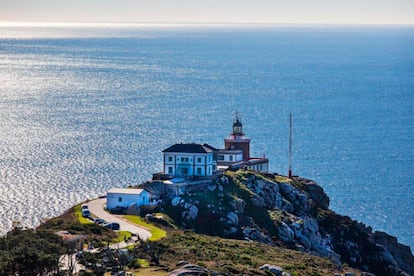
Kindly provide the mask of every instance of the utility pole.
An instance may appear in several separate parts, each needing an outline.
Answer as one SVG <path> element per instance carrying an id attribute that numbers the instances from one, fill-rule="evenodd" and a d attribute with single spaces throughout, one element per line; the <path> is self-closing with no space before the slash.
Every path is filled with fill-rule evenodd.
<path id="1" fill-rule="evenodd" d="M 292 115 L 290 112 L 289 121 L 289 147 L 288 164 L 288 177 L 291 178 L 292 178 Z"/>

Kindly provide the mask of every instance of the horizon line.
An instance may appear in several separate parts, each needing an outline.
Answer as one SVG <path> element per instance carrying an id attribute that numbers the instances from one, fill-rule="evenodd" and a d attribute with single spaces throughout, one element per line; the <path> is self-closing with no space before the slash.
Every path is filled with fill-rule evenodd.
<path id="1" fill-rule="evenodd" d="M 391 26 L 399 26 L 414 27 L 414 23 L 343 23 L 321 22 L 246 22 L 148 22 L 150 21 L 142 22 L 121 22 L 99 21 L 31 21 L 0 21 L 0 27 L 141 27 L 182 27 L 189 26 L 187 27 L 200 26 L 235 26 L 250 26 L 265 27 L 288 26 L 296 26 L 300 27 L 309 26 L 360 26 Z"/>

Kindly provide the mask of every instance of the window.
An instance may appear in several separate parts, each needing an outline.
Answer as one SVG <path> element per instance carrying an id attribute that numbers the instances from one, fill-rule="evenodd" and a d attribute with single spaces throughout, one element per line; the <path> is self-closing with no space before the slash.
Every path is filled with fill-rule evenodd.
<path id="1" fill-rule="evenodd" d="M 202 173 L 202 172 L 201 168 L 197 168 L 197 175 L 201 175 Z"/>
<path id="2" fill-rule="evenodd" d="M 231 154 L 229 157 L 229 161 L 233 161 L 233 156 Z"/>
<path id="3" fill-rule="evenodd" d="M 173 168 L 172 167 L 168 167 L 168 174 L 172 174 L 173 172 Z"/>
<path id="4" fill-rule="evenodd" d="M 143 197 L 143 201 L 144 203 L 146 199 L 144 195 Z"/>
<path id="5" fill-rule="evenodd" d="M 119 197 L 118 200 L 118 202 L 122 202 L 122 197 Z"/>
<path id="6" fill-rule="evenodd" d="M 188 174 L 188 169 L 186 168 L 182 168 L 181 171 L 183 176 L 187 176 Z"/>
<path id="7" fill-rule="evenodd" d="M 189 162 L 189 158 L 187 157 L 181 157 L 181 162 Z"/>
<path id="8" fill-rule="evenodd" d="M 220 161 L 224 160 L 224 155 L 218 155 L 217 158 L 217 160 L 221 160 Z"/>
<path id="9" fill-rule="evenodd" d="M 203 162 L 201 161 L 201 157 L 198 157 L 197 160 L 198 164 L 199 163 Z"/>
<path id="10" fill-rule="evenodd" d="M 169 162 L 172 162 L 173 160 L 172 156 L 169 156 L 168 159 Z"/>

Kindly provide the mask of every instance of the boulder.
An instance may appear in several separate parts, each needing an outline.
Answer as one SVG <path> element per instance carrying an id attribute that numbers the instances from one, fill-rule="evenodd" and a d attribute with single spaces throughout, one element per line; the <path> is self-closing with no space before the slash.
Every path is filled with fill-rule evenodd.
<path id="1" fill-rule="evenodd" d="M 290 201 L 294 200 L 297 196 L 299 192 L 298 190 L 291 185 L 286 183 L 280 183 L 279 185 L 281 193 L 285 197 Z"/>
<path id="2" fill-rule="evenodd" d="M 216 185 L 214 183 L 210 183 L 212 184 L 208 185 L 207 189 L 212 192 L 215 191 L 216 187 Z"/>
<path id="3" fill-rule="evenodd" d="M 319 247 L 317 253 L 321 256 L 330 259 L 333 263 L 337 265 L 338 268 L 341 268 L 341 255 L 338 254 L 334 251 L 328 247 Z"/>
<path id="4" fill-rule="evenodd" d="M 178 262 L 176 266 L 179 267 L 189 264 L 187 263 L 189 262 L 182 260 Z"/>
<path id="5" fill-rule="evenodd" d="M 303 221 L 303 224 L 302 229 L 303 229 L 302 233 L 308 238 L 312 245 L 313 250 L 318 251 L 318 249 L 322 244 L 321 245 L 322 238 L 319 232 L 319 227 L 317 222 L 314 218 L 306 217 L 305 217 Z"/>
<path id="6" fill-rule="evenodd" d="M 289 213 L 290 213 L 294 212 L 294 208 L 292 204 L 289 201 L 282 197 L 281 208 L 283 210 Z"/>
<path id="7" fill-rule="evenodd" d="M 304 193 L 299 193 L 297 196 L 295 201 L 294 204 L 296 207 L 296 212 L 300 215 L 308 215 L 311 209 L 311 202 L 308 196 Z"/>
<path id="8" fill-rule="evenodd" d="M 319 207 L 323 209 L 327 209 L 329 208 L 330 200 L 326 193 L 324 191 L 322 187 L 313 181 L 309 180 L 305 180 L 301 182 L 305 184 L 304 187 L 305 191 L 309 193 L 310 197 L 317 205 Z"/>
<path id="9" fill-rule="evenodd" d="M 274 205 L 273 203 L 274 208 L 278 209 L 282 209 L 283 198 L 282 197 L 280 193 L 278 192 L 274 194 Z"/>
<path id="10" fill-rule="evenodd" d="M 273 265 L 267 264 L 266 264 L 259 267 L 260 270 L 269 272 L 273 275 L 280 276 L 282 276 L 283 270 L 281 267 Z"/>
<path id="11" fill-rule="evenodd" d="M 375 242 L 384 246 L 390 253 L 403 271 L 410 275 L 414 275 L 414 258 L 409 247 L 405 245 L 398 243 L 396 237 L 391 236 L 384 232 L 376 231 L 373 236 Z"/>
<path id="12" fill-rule="evenodd" d="M 272 241 L 269 236 L 268 236 L 259 230 L 260 229 L 249 227 L 244 227 L 243 229 L 243 233 L 246 239 L 255 241 L 267 244 L 272 244 Z"/>
<path id="13" fill-rule="evenodd" d="M 177 196 L 178 197 L 173 198 L 171 201 L 172 206 L 176 207 L 177 206 L 181 203 L 181 198 Z"/>
<path id="14" fill-rule="evenodd" d="M 207 269 L 194 264 L 186 264 L 181 267 L 172 271 L 167 275 L 171 276 L 175 276 L 194 275 L 208 275 L 211 273 Z"/>
<path id="15" fill-rule="evenodd" d="M 256 194 L 254 194 L 253 196 L 252 194 L 251 200 L 252 204 L 253 204 L 258 207 L 262 208 L 265 207 L 265 202 L 263 198 Z"/>
<path id="16" fill-rule="evenodd" d="M 279 237 L 282 241 L 287 242 L 292 242 L 294 238 L 294 231 L 284 222 L 282 222 L 278 227 L 278 231 Z"/>
<path id="17" fill-rule="evenodd" d="M 230 233 L 228 234 L 233 234 L 237 233 L 238 229 L 234 227 L 231 227 L 228 232 Z"/>
<path id="18" fill-rule="evenodd" d="M 230 202 L 230 204 L 233 208 L 233 209 L 237 211 L 238 213 L 243 214 L 245 209 L 246 204 L 244 200 L 239 198 L 235 198 L 234 200 Z"/>
<path id="19" fill-rule="evenodd" d="M 299 233 L 298 234 L 297 232 L 296 237 L 301 243 L 305 248 L 306 250 L 310 250 L 312 247 L 312 245 L 308 238 L 307 238 L 303 235 Z"/>
<path id="20" fill-rule="evenodd" d="M 254 187 L 248 188 L 254 191 L 253 192 L 261 196 L 264 194 L 263 190 L 261 189 L 257 186 L 252 186 Z"/>
<path id="21" fill-rule="evenodd" d="M 232 212 L 229 212 L 227 215 L 227 217 L 229 224 L 238 225 L 239 223 L 239 219 L 236 213 Z"/>
<path id="22" fill-rule="evenodd" d="M 257 180 L 256 183 L 255 182 L 257 188 L 261 190 L 262 190 L 267 186 L 267 182 L 263 180 Z"/>
<path id="23" fill-rule="evenodd" d="M 188 217 L 193 220 L 197 217 L 198 213 L 198 208 L 194 205 L 192 205 L 189 209 L 188 213 Z"/>
<path id="24" fill-rule="evenodd" d="M 245 237 L 248 237 L 252 231 L 252 228 L 250 227 L 243 227 L 243 235 L 244 233 Z"/>

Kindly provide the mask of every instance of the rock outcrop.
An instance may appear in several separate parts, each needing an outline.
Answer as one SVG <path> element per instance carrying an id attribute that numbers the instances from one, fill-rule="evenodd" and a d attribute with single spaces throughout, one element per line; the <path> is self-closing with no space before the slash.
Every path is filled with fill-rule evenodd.
<path id="1" fill-rule="evenodd" d="M 409 247 L 399 244 L 395 238 L 381 232 L 373 233 L 371 228 L 353 220 L 348 217 L 339 215 L 328 209 L 330 201 L 323 189 L 314 181 L 302 178 L 289 179 L 275 174 L 262 175 L 247 171 L 240 171 L 234 172 L 229 171 L 220 176 L 203 190 L 171 199 L 167 201 L 170 207 L 164 206 L 166 210 L 170 210 L 170 216 L 174 218 L 184 227 L 193 229 L 198 232 L 215 235 L 256 241 L 272 245 L 276 244 L 285 246 L 289 248 L 329 258 L 340 268 L 343 262 L 356 268 L 379 275 L 414 275 L 414 258 Z"/>

